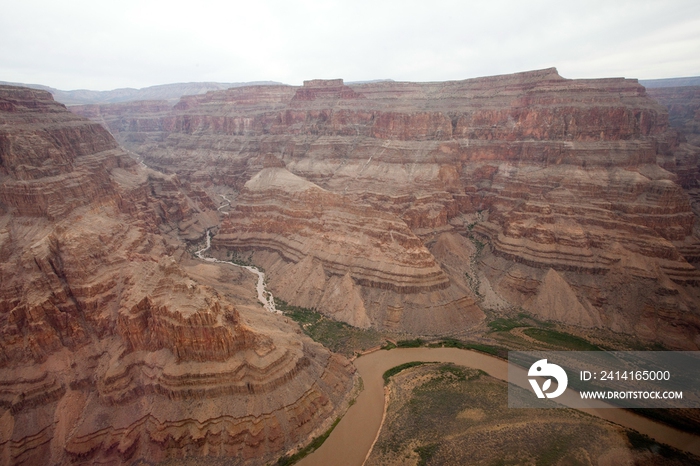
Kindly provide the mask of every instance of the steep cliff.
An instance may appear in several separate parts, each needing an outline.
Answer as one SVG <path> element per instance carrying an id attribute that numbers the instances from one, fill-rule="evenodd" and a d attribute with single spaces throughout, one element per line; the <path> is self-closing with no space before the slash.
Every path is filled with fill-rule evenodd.
<path id="1" fill-rule="evenodd" d="M 700 145 L 700 86 L 677 87 L 663 87 L 648 89 L 648 94 L 668 109 L 669 115 L 669 121 L 672 126 L 682 132 L 688 142 L 696 146 Z"/>
<path id="2" fill-rule="evenodd" d="M 679 181 L 689 192 L 691 196 L 695 213 L 700 215 L 700 85 L 681 87 L 660 87 L 647 90 L 649 94 L 668 109 L 669 115 L 669 121 L 672 127 L 679 132 L 678 139 L 678 149 L 674 152 L 672 157 L 665 157 L 659 160 L 660 165 L 678 175 Z"/>
<path id="3" fill-rule="evenodd" d="M 238 306 L 231 297 L 193 279 L 182 265 L 189 261 L 181 239 L 199 236 L 219 221 L 210 198 L 199 188 L 147 169 L 128 156 L 101 126 L 70 113 L 46 92 L 0 85 L 0 365 L 0 463 L 5 464 L 132 464 L 137 458 L 149 462 L 187 456 L 228 456 L 235 464 L 262 463 L 283 454 L 332 421 L 353 383 L 350 363 L 296 333 L 294 328 L 275 316 L 249 306 Z"/>
<path id="4" fill-rule="evenodd" d="M 567 80 L 553 69 L 443 83 L 407 83 L 385 82 L 348 86 L 339 81 L 306 81 L 302 87 L 278 86 L 240 88 L 183 98 L 167 116 L 159 117 L 160 129 L 122 133 L 119 139 L 151 165 L 207 187 L 226 186 L 241 191 L 244 202 L 252 202 L 244 184 L 275 158 L 290 172 L 354 204 L 397 216 L 426 244 L 442 231 L 472 232 L 489 240 L 478 265 L 499 295 L 537 315 L 575 325 L 603 327 L 684 348 L 698 348 L 700 297 L 698 293 L 700 246 L 694 227 L 696 220 L 688 193 L 694 146 L 682 142 L 677 132 L 669 127 L 668 114 L 636 80 L 621 79 Z M 399 328 L 416 329 L 409 320 L 399 318 Z M 372 309 L 372 297 L 361 295 L 365 309 Z M 425 294 L 403 292 L 397 301 Z M 361 285 L 357 272 L 349 277 L 353 285 Z M 577 311 L 558 309 L 571 302 Z M 296 233 L 277 233 L 292 241 Z M 471 301 L 475 295 L 465 290 L 462 296 Z M 564 293 L 565 301 L 547 298 Z M 323 268 L 326 281 L 335 274 Z M 454 281 L 457 275 L 442 267 Z M 362 253 L 367 260 L 371 247 Z M 317 293 L 326 293 L 327 283 Z"/>

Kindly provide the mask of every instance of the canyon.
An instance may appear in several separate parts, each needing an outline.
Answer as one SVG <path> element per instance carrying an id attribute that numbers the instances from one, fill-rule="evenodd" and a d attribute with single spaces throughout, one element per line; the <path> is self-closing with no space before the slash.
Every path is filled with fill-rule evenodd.
<path id="1" fill-rule="evenodd" d="M 554 68 L 508 75 L 438 83 L 381 82 L 347 85 L 341 80 L 309 80 L 302 86 L 253 86 L 182 97 L 177 104 L 149 101 L 100 106 L 74 106 L 70 110 L 102 123 L 122 145 L 150 167 L 172 174 L 212 195 L 233 192 L 232 209 L 217 228 L 211 245 L 219 254 L 244 253 L 268 272 L 272 293 L 295 305 L 310 307 L 353 325 L 424 335 L 465 335 L 478 333 L 488 312 L 511 314 L 524 311 L 537 318 L 583 329 L 602 329 L 673 349 L 697 349 L 700 345 L 700 283 L 696 198 L 698 146 L 669 122 L 669 113 L 637 80 L 624 78 L 565 80 Z M 485 288 L 500 300 L 484 300 Z"/>
<path id="2" fill-rule="evenodd" d="M 73 114 L 44 91 L 0 85 L 0 397 L 0 464 L 131 464 L 138 460 L 157 462 L 169 459 L 201 456 L 234 458 L 238 465 L 272 461 L 327 428 L 347 405 L 356 376 L 350 362 L 300 334 L 297 326 L 262 309 L 254 297 L 255 279 L 248 271 L 196 259 L 186 248 L 186 240 L 201 240 L 207 230 L 221 221 L 215 205 L 202 188 L 147 168 L 128 155 L 102 126 Z"/>
<path id="3" fill-rule="evenodd" d="M 571 331 L 623 336 L 641 347 L 690 350 L 700 349 L 700 277 L 698 88 L 646 88 L 630 78 L 567 80 L 551 69 L 441 83 L 375 82 L 347 85 L 342 79 L 305 81 L 301 87 L 273 84 L 235 87 L 172 99 L 64 106 L 45 91 L 0 84 L 0 464 L 120 464 L 198 461 L 266 464 L 297 450 L 328 429 L 352 404 L 360 383 L 354 364 L 305 335 L 305 327 L 274 311 L 273 295 L 291 306 L 316 310 L 331 321 L 402 338 L 454 338 L 482 342 L 493 319 L 521 316 Z"/>

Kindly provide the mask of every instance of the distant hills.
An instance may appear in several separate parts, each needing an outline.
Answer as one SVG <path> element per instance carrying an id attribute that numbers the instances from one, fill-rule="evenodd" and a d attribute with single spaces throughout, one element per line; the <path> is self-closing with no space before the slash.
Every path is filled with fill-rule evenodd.
<path id="1" fill-rule="evenodd" d="M 648 88 L 677 87 L 694 86 L 700 86 L 700 77 L 681 77 L 679 78 L 653 79 L 651 80 L 639 80 L 639 83 L 643 85 Z"/>
<path id="2" fill-rule="evenodd" d="M 269 85 L 282 84 L 272 81 L 262 81 L 238 83 L 197 82 L 168 84 L 152 86 L 140 89 L 124 88 L 107 91 L 96 91 L 83 89 L 67 91 L 61 90 L 38 84 L 26 84 L 0 81 L 0 84 L 22 86 L 49 91 L 53 95 L 55 100 L 66 105 L 103 104 L 145 100 L 164 100 L 174 102 L 178 101 L 182 95 L 197 95 L 211 91 L 251 85 Z"/>
<path id="3" fill-rule="evenodd" d="M 244 86 L 259 85 L 279 85 L 284 83 L 269 81 L 240 82 L 236 83 L 202 82 L 178 83 L 151 86 L 139 89 L 131 88 L 123 88 L 106 91 L 98 91 L 82 89 L 66 91 L 39 84 L 30 84 L 0 81 L 0 84 L 22 86 L 49 91 L 54 96 L 55 100 L 66 105 L 105 104 L 145 100 L 163 100 L 175 103 L 184 95 L 197 95 L 212 91 Z M 700 86 L 700 77 L 683 77 L 675 78 L 644 80 L 639 80 L 640 84 L 648 88 L 695 86 Z M 394 82 L 390 79 L 377 79 L 379 80 L 361 81 L 345 83 L 350 85 L 383 82 Z"/>

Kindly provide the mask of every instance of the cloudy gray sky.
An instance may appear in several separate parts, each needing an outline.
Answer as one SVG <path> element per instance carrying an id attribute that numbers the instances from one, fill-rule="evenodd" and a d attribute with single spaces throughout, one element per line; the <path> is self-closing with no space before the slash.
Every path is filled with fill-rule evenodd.
<path id="1" fill-rule="evenodd" d="M 305 79 L 341 77 L 348 81 L 390 78 L 407 81 L 442 81 L 554 67 L 566 78 L 625 76 L 644 79 L 700 75 L 700 0 L 633 1 L 537 0 L 522 1 L 378 0 L 249 0 L 243 1 L 181 0 L 0 0 L 0 80 L 48 85 L 65 90 L 83 88 L 99 90 L 193 81 L 239 82 L 269 80 L 298 85 Z"/>

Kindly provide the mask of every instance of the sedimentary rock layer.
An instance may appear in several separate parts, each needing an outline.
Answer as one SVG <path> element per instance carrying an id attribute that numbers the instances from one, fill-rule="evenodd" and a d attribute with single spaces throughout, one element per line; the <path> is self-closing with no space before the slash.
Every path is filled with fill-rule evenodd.
<path id="1" fill-rule="evenodd" d="M 281 168 L 265 168 L 246 183 L 233 212 L 225 218 L 213 244 L 217 248 L 268 249 L 276 251 L 289 261 L 298 262 L 309 256 L 318 259 L 327 272 L 342 276 L 349 273 L 356 283 L 373 287 L 409 293 L 442 289 L 449 287 L 449 280 L 424 245 L 401 220 L 390 214 L 381 213 L 368 206 L 353 204 L 342 196 L 325 190 Z"/>
<path id="2" fill-rule="evenodd" d="M 698 304 L 698 239 L 694 229 L 696 218 L 688 192 L 695 180 L 692 167 L 697 148 L 683 141 L 676 130 L 670 129 L 668 113 L 635 79 L 567 80 L 552 69 L 508 75 L 440 83 L 406 83 L 386 82 L 347 86 L 338 80 L 304 82 L 304 86 L 250 87 L 183 98 L 167 116 L 159 117 L 162 129 L 121 133 L 120 140 L 150 164 L 205 186 L 226 186 L 239 190 L 274 157 L 289 171 L 353 202 L 398 216 L 424 241 L 443 230 L 473 231 L 490 241 L 482 265 L 514 305 L 530 297 L 522 287 L 500 287 L 511 267 L 526 267 L 537 295 L 545 286 L 561 282 L 547 271 L 555 270 L 584 307 L 591 303 L 590 318 L 576 319 L 566 312 L 547 313 L 548 317 L 570 323 L 611 326 L 620 331 L 634 334 L 641 308 L 661 311 L 658 317 L 670 331 L 644 331 L 644 336 L 677 347 L 696 348 Z M 627 303 L 615 299 L 605 285 L 613 273 L 619 286 L 642 293 L 640 299 Z M 672 330 L 680 318 L 692 329 L 672 337 Z M 481 222 L 464 224 L 465 217 L 481 211 Z"/>
<path id="3" fill-rule="evenodd" d="M 700 145 L 700 86 L 687 86 L 685 87 L 661 87 L 648 89 L 649 95 L 667 108 L 669 113 L 669 122 L 675 128 L 681 131 L 688 142 L 696 146 Z"/>
<path id="4" fill-rule="evenodd" d="M 225 456 L 234 464 L 262 463 L 275 459 L 322 428 L 337 414 L 353 382 L 350 363 L 296 333 L 295 328 L 273 315 L 236 306 L 231 299 L 190 277 L 180 264 L 188 257 L 181 239 L 199 237 L 219 220 L 211 200 L 201 189 L 143 167 L 123 152 L 104 128 L 70 113 L 46 92 L 0 86 L 0 402 L 0 456 L 2 464 L 130 464 L 139 459 L 150 463 L 183 456 Z"/>
<path id="5" fill-rule="evenodd" d="M 666 169 L 678 175 L 678 182 L 684 187 L 691 197 L 691 204 L 696 215 L 700 215 L 700 86 L 687 86 L 685 87 L 664 87 L 649 89 L 649 94 L 668 109 L 670 125 L 678 131 L 678 149 L 673 152 L 672 156 L 660 157 L 658 163 Z M 697 254 L 697 250 L 687 251 L 687 255 Z"/>
<path id="6" fill-rule="evenodd" d="M 279 167 L 270 167 L 262 170 L 246 183 L 237 200 L 235 209 L 226 216 L 212 244 L 215 249 L 226 251 L 258 251 L 257 259 L 265 267 L 276 295 L 296 305 L 320 309 L 327 314 L 360 327 L 370 326 L 407 329 L 422 333 L 455 333 L 476 323 L 482 315 L 466 287 L 458 288 L 443 271 L 433 256 L 402 220 L 391 214 L 381 212 L 370 206 L 354 203 L 344 196 L 330 192 Z"/>

